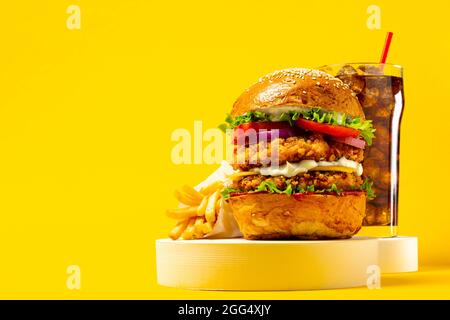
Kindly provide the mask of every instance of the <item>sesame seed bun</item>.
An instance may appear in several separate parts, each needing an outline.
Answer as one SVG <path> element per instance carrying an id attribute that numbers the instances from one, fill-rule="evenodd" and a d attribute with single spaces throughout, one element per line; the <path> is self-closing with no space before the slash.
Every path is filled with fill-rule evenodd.
<path id="1" fill-rule="evenodd" d="M 305 239 L 336 239 L 349 238 L 358 232 L 361 227 L 365 213 L 366 199 L 365 193 L 342 195 L 321 195 L 317 194 L 305 195 L 297 199 L 293 196 L 282 194 L 266 193 L 248 194 L 233 196 L 227 200 L 241 231 L 246 239 L 288 239 L 292 238 Z"/>
<path id="2" fill-rule="evenodd" d="M 257 111 L 266 108 L 273 108 L 290 106 L 293 110 L 297 107 L 301 108 L 320 107 L 327 111 L 332 111 L 344 113 L 352 117 L 359 117 L 364 119 L 364 113 L 360 104 L 350 88 L 339 79 L 332 76 L 324 72 L 317 70 L 302 68 L 293 68 L 273 72 L 263 77 L 256 83 L 242 93 L 233 106 L 231 113 L 234 116 L 242 115 L 251 111 Z"/>

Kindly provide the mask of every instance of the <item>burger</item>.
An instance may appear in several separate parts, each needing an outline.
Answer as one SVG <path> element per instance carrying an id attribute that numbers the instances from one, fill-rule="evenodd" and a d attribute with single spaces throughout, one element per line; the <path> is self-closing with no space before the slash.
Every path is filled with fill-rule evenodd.
<path id="1" fill-rule="evenodd" d="M 230 178 L 228 185 L 221 193 L 246 239 L 339 239 L 352 237 L 360 230 L 365 214 L 366 201 L 374 197 L 370 181 L 363 176 L 364 149 L 372 143 L 374 132 L 371 121 L 366 119 L 362 108 L 351 89 L 339 79 L 321 71 L 302 68 L 292 68 L 269 73 L 242 93 L 235 103 L 222 128 L 232 132 L 233 150 L 233 167 L 236 171 Z"/>

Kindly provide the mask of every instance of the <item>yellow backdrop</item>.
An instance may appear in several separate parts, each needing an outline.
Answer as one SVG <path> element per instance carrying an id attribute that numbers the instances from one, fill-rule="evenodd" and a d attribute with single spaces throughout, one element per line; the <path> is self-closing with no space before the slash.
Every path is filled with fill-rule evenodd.
<path id="1" fill-rule="evenodd" d="M 450 230 L 448 148 L 450 109 L 449 57 L 450 53 L 448 6 L 445 2 L 429 1 L 418 6 L 406 1 L 233 1 L 69 1 L 11 1 L 3 3 L 0 15 L 1 50 L 0 55 L 0 298 L 315 298 L 406 297 L 447 295 L 448 273 L 439 267 L 450 264 L 449 235 Z M 173 223 L 164 214 L 165 209 L 176 205 L 172 190 L 184 183 L 195 184 L 214 169 L 215 165 L 174 165 L 170 158 L 172 131 L 177 128 L 193 129 L 194 120 L 203 120 L 204 129 L 219 125 L 240 92 L 262 75 L 276 69 L 297 66 L 309 67 L 345 61 L 378 61 L 387 30 L 395 34 L 388 61 L 404 65 L 406 104 L 402 128 L 401 159 L 400 234 L 419 236 L 421 274 L 385 277 L 382 290 L 361 289 L 338 291 L 274 293 L 240 293 L 194 292 L 162 288 L 156 284 L 154 240 L 165 236 Z M 68 265 L 78 265 L 81 271 L 81 289 L 70 290 L 66 285 Z M 369 30 L 367 9 L 372 3 L 381 9 L 381 29 Z M 74 17 L 69 5 L 77 5 L 80 11 L 79 30 Z"/>

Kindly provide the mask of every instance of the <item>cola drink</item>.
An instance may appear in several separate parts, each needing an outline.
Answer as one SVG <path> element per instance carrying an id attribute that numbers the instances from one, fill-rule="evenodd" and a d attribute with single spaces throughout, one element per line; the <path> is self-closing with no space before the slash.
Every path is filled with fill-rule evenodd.
<path id="1" fill-rule="evenodd" d="M 334 75 L 350 86 L 355 93 L 363 108 L 366 118 L 373 121 L 373 126 L 376 130 L 373 144 L 365 148 L 364 171 L 364 177 L 368 178 L 373 181 L 373 189 L 377 195 L 374 199 L 367 202 L 366 216 L 363 223 L 363 229 L 360 234 L 376 236 L 396 236 L 398 224 L 399 159 L 400 126 L 404 104 L 404 98 L 402 68 L 400 66 L 385 64 L 347 64 L 343 65 L 328 65 L 319 69 Z"/>

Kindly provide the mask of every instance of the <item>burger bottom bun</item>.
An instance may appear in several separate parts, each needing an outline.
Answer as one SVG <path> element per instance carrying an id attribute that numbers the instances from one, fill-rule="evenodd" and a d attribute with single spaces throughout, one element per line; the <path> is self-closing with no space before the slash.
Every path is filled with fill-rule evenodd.
<path id="1" fill-rule="evenodd" d="M 290 239 L 294 238 L 301 239 L 338 239 L 349 238 L 354 235 L 360 230 L 365 213 L 366 199 L 366 193 L 346 195 L 305 195 L 299 198 L 283 194 L 263 193 L 233 196 L 227 200 L 233 212 L 235 218 L 245 239 Z"/>

